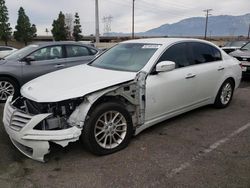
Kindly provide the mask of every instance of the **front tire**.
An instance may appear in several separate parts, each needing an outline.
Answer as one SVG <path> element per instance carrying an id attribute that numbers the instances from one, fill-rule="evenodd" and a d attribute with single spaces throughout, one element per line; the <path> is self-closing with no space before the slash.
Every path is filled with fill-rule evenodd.
<path id="1" fill-rule="evenodd" d="M 234 91 L 234 82 L 232 80 L 228 79 L 222 84 L 222 85 L 219 90 L 215 100 L 214 105 L 217 108 L 223 108 L 227 107 L 230 103 L 232 99 Z"/>
<path id="2" fill-rule="evenodd" d="M 14 95 L 16 96 L 18 94 L 19 90 L 18 84 L 12 79 L 7 77 L 0 77 L 0 103 L 2 103 L 6 101 L 9 96 L 13 96 Z"/>
<path id="3" fill-rule="evenodd" d="M 83 142 L 88 150 L 93 153 L 97 155 L 105 155 L 110 154 L 123 149 L 128 145 L 133 133 L 133 128 L 132 121 L 131 117 L 129 113 L 122 104 L 114 102 L 106 102 L 108 103 L 103 103 L 99 105 L 92 110 L 89 115 L 89 119 L 87 120 L 83 130 L 82 138 Z"/>

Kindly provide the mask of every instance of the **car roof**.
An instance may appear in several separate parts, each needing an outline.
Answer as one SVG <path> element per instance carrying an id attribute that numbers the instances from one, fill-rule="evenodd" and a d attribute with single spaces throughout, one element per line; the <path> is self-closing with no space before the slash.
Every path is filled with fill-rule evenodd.
<path id="1" fill-rule="evenodd" d="M 167 45 L 172 44 L 178 42 L 190 41 L 203 42 L 208 43 L 207 41 L 199 39 L 187 38 L 147 38 L 145 39 L 141 39 L 129 40 L 122 43 L 139 43 L 154 44 L 158 44 Z"/>
<path id="2" fill-rule="evenodd" d="M 80 43 L 82 42 L 68 41 L 52 41 L 50 42 L 37 42 L 30 44 L 33 45 L 38 45 L 40 47 L 44 46 L 57 45 L 76 45 L 87 46 L 93 48 L 94 48 L 93 46 L 86 44 Z"/>

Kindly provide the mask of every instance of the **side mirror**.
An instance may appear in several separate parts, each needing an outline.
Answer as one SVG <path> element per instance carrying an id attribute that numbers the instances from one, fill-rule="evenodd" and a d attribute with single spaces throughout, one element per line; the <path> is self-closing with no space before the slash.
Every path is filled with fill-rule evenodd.
<path id="1" fill-rule="evenodd" d="M 163 72 L 170 71 L 174 69 L 175 69 L 175 62 L 171 61 L 163 61 L 159 63 L 156 65 L 156 72 Z"/>
<path id="2" fill-rule="evenodd" d="M 31 61 L 35 61 L 35 60 L 34 56 L 28 56 L 26 57 L 22 60 L 28 63 L 33 62 Z"/>

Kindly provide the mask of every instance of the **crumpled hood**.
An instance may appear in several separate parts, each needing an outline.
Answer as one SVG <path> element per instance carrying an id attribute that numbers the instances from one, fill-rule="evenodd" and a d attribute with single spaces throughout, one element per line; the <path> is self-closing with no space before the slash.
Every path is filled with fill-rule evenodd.
<path id="1" fill-rule="evenodd" d="M 237 50 L 235 51 L 230 53 L 231 56 L 238 57 L 250 57 L 250 51 L 248 50 Z"/>
<path id="2" fill-rule="evenodd" d="M 116 71 L 98 68 L 87 65 L 80 65 L 54 72 L 44 75 L 33 80 L 27 83 L 21 88 L 21 92 L 22 96 L 31 100 L 38 102 L 56 102 L 74 98 L 80 97 L 95 91 L 99 90 L 125 82 L 129 81 L 134 79 L 136 75 L 134 72 Z"/>

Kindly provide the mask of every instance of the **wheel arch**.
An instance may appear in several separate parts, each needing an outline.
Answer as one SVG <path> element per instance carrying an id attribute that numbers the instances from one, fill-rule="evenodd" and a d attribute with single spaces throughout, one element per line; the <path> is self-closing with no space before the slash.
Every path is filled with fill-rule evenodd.
<path id="1" fill-rule="evenodd" d="M 128 111 L 127 106 L 130 105 L 134 105 L 124 97 L 120 95 L 113 96 L 109 95 L 104 95 L 100 97 L 92 104 L 90 111 L 93 107 L 94 108 L 98 105 L 105 102 L 116 102 L 122 104 Z"/>
<path id="2" fill-rule="evenodd" d="M 139 104 L 136 96 L 133 92 L 134 90 L 133 84 L 128 87 L 130 89 L 126 89 L 127 85 L 122 87 L 118 87 L 110 88 L 106 90 L 97 93 L 93 93 L 89 95 L 85 96 L 85 98 L 83 101 L 70 116 L 68 120 L 70 124 L 78 126 L 83 127 L 85 123 L 89 118 L 94 109 L 99 105 L 108 102 L 114 102 L 120 104 L 126 110 L 127 110 L 130 115 L 132 119 L 133 127 L 137 126 L 139 121 L 139 108 L 137 108 L 141 105 Z M 126 90 L 125 94 L 123 93 L 124 89 Z"/>
<path id="3" fill-rule="evenodd" d="M 223 80 L 218 86 L 216 90 L 216 92 L 212 103 L 214 104 L 216 100 L 216 98 L 223 84 L 227 81 L 231 81 L 234 87 L 233 88 L 234 90 L 236 86 L 236 82 L 235 79 L 231 76 L 229 76 L 224 79 Z"/>
<path id="4" fill-rule="evenodd" d="M 91 105 L 91 106 L 87 114 L 88 117 L 94 109 L 99 105 L 103 103 L 109 102 L 113 102 L 121 104 L 131 115 L 131 117 L 132 117 L 136 110 L 135 108 L 135 104 L 132 103 L 124 97 L 120 95 L 114 95 L 116 96 L 110 95 L 104 95 L 100 97 Z M 134 121 L 133 118 L 132 118 L 133 122 L 133 126 L 134 125 Z"/>
<path id="5" fill-rule="evenodd" d="M 234 78 L 232 77 L 227 77 L 229 78 L 225 79 L 223 83 L 226 81 L 229 81 L 230 80 L 233 84 L 235 90 L 236 83 Z"/>
<path id="6" fill-rule="evenodd" d="M 0 77 L 1 79 L 3 77 L 11 79 L 17 84 L 17 85 L 19 89 L 21 85 L 17 78 L 14 77 L 14 76 L 6 74 L 1 74 Z"/>

